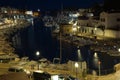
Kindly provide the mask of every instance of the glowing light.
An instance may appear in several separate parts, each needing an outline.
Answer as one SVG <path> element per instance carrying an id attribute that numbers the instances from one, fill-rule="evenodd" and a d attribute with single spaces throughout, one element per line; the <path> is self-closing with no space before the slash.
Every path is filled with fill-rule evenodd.
<path id="1" fill-rule="evenodd" d="M 96 30 L 97 30 L 96 26 L 95 29 Z"/>
<path id="2" fill-rule="evenodd" d="M 58 75 L 53 75 L 52 77 L 51 75 L 51 80 L 58 80 Z"/>
<path id="3" fill-rule="evenodd" d="M 24 72 L 26 72 L 26 74 L 30 74 L 30 71 L 25 69 L 24 68 Z"/>
<path id="4" fill-rule="evenodd" d="M 79 29 L 80 27 L 81 26 L 76 27 Z"/>
<path id="5" fill-rule="evenodd" d="M 120 48 L 119 47 L 118 52 L 120 52 Z"/>
<path id="6" fill-rule="evenodd" d="M 77 21 L 72 25 L 75 26 L 77 25 Z"/>
<path id="7" fill-rule="evenodd" d="M 73 27 L 73 31 L 77 31 L 77 28 L 75 27 Z"/>
<path id="8" fill-rule="evenodd" d="M 98 58 L 98 54 L 95 52 L 93 56 L 93 63 L 96 68 L 98 68 L 99 59 Z"/>
<path id="9" fill-rule="evenodd" d="M 98 58 L 98 56 L 96 52 L 94 54 L 95 59 L 96 58 Z"/>
<path id="10" fill-rule="evenodd" d="M 75 68 L 78 68 L 78 63 L 76 61 L 75 66 Z"/>
<path id="11" fill-rule="evenodd" d="M 76 13 L 69 14 L 70 17 L 74 17 L 75 18 L 79 16 L 81 14 L 77 13 Z"/>
<path id="12" fill-rule="evenodd" d="M 82 58 L 82 57 L 80 49 L 77 50 L 78 56 L 78 60 L 80 60 L 81 62 Z"/>
<path id="13" fill-rule="evenodd" d="M 38 52 L 37 50 L 36 55 L 39 56 L 40 54 L 39 50 Z"/>
<path id="14" fill-rule="evenodd" d="M 41 9 L 36 10 L 39 12 L 40 10 Z"/>
<path id="15" fill-rule="evenodd" d="M 37 70 L 33 72 L 42 73 L 45 71 L 39 70 Z"/>
<path id="16" fill-rule="evenodd" d="M 33 15 L 33 11 L 26 11 L 25 14 L 29 15 Z"/>

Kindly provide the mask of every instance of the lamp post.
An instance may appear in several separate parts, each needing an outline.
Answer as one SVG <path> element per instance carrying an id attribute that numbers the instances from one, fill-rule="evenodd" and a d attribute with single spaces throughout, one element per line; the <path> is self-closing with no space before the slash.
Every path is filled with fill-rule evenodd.
<path id="1" fill-rule="evenodd" d="M 40 53 L 38 50 L 36 53 L 37 58 L 39 59 Z M 39 69 L 39 62 L 38 65 L 37 64 L 38 67 L 38 71 Z"/>
<path id="2" fill-rule="evenodd" d="M 100 77 L 101 73 L 101 61 L 99 59 L 98 53 L 96 51 L 94 54 L 94 64 L 96 68 L 97 66 L 98 70 L 98 74 Z"/>
<path id="3" fill-rule="evenodd" d="M 60 27 L 60 36 L 59 34 L 60 41 L 59 39 L 60 43 L 59 41 L 60 46 L 58 47 L 60 47 L 60 51 L 59 58 L 60 58 L 59 63 L 60 64 L 62 60 L 62 32 Z"/>
<path id="4" fill-rule="evenodd" d="M 101 74 L 101 63 L 102 62 L 98 61 L 98 65 L 99 71 L 99 77 Z"/>
<path id="5" fill-rule="evenodd" d="M 77 73 L 78 63 L 76 61 L 75 65 L 76 73 L 76 80 L 77 78 Z"/>

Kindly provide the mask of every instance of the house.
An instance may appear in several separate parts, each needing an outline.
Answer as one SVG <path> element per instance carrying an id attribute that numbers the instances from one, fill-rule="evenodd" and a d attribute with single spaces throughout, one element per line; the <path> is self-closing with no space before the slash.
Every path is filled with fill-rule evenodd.
<path id="1" fill-rule="evenodd" d="M 118 12 L 102 12 L 100 15 L 100 23 L 105 26 L 106 29 L 110 29 L 117 30 L 119 29 L 120 31 L 120 13 Z"/>
<path id="2" fill-rule="evenodd" d="M 71 24 L 61 24 L 60 26 L 60 30 L 63 36 L 64 35 L 68 35 L 73 33 L 73 25 Z"/>

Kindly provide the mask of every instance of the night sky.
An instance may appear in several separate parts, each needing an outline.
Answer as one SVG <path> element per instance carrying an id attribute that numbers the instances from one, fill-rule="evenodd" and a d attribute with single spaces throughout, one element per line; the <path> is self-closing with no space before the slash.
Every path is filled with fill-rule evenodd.
<path id="1" fill-rule="evenodd" d="M 62 4 L 64 8 L 69 7 L 84 8 L 90 7 L 91 6 L 97 3 L 103 3 L 103 0 L 0 0 L 0 5 L 3 6 L 9 6 L 17 8 L 26 9 L 34 9 L 34 10 L 39 8 L 43 10 L 44 9 L 53 9 L 51 10 L 57 9 L 61 9 L 61 4 Z"/>

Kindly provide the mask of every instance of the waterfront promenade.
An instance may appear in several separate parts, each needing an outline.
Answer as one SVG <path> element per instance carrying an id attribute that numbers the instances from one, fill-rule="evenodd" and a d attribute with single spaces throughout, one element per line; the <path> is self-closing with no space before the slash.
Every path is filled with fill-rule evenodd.
<path id="1" fill-rule="evenodd" d="M 92 74 L 87 74 L 86 77 L 83 77 L 79 76 L 80 75 L 82 74 L 78 74 L 78 79 L 79 78 L 81 80 L 119 80 L 120 78 L 120 71 L 119 70 L 114 73 L 109 74 L 107 75 L 99 76 Z M 48 73 L 52 75 L 56 74 L 54 75 L 59 74 L 57 75 L 61 74 L 66 75 L 70 75 L 74 77 L 76 77 L 76 72 L 72 72 L 68 70 L 57 69 L 55 68 L 49 67 L 49 64 L 48 67 L 44 68 L 40 68 L 38 69 L 37 67 L 33 69 L 32 70 L 29 66 L 26 68 L 24 68 L 30 70 L 31 72 L 34 71 L 39 71 L 40 70 Z M 0 63 L 0 75 L 12 74 L 10 73 L 12 72 L 8 72 L 8 68 L 12 66 L 13 66 L 15 65 L 8 63 L 10 64 L 6 63 Z M 27 79 L 29 80 L 35 80 L 33 78 L 29 78 L 31 79 Z M 18 73 L 17 71 L 16 75 Z M 25 80 L 26 80 L 26 79 L 22 79 Z M 15 75 L 15 72 L 14 73 Z M 25 74 L 24 75 L 25 77 Z"/>

